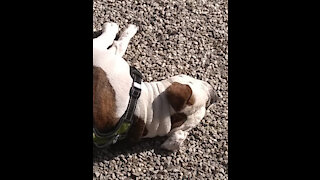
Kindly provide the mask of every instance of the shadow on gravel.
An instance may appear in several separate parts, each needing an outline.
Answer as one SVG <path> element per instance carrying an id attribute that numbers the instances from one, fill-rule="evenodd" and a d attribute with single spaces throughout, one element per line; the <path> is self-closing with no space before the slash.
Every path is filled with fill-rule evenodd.
<path id="1" fill-rule="evenodd" d="M 95 38 L 101 35 L 102 34 L 102 30 L 98 30 L 100 31 L 93 32 L 93 38 Z"/>
<path id="2" fill-rule="evenodd" d="M 105 149 L 101 149 L 94 147 L 93 148 L 93 163 L 97 162 L 98 163 L 103 161 L 106 160 L 108 161 L 113 159 L 118 156 L 122 155 L 126 156 L 127 155 L 135 154 L 143 152 L 151 151 L 156 154 L 158 154 L 162 156 L 166 156 L 171 154 L 172 152 L 160 148 L 160 145 L 168 138 L 166 137 L 155 137 L 157 138 L 144 139 L 139 142 L 135 145 L 128 147 L 124 144 L 125 142 L 122 143 L 120 142 Z"/>

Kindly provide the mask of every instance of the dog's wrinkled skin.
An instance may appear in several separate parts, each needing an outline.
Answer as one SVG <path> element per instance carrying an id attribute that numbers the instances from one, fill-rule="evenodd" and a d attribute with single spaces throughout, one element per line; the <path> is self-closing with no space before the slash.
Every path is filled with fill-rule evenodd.
<path id="1" fill-rule="evenodd" d="M 218 100 L 213 88 L 210 84 L 204 81 L 198 80 L 186 75 L 178 75 L 159 82 L 143 82 L 141 85 L 142 92 L 137 104 L 134 115 L 144 123 L 146 133 L 142 138 L 151 138 L 157 136 L 163 136 L 167 135 L 168 139 L 160 146 L 168 150 L 175 150 L 179 148 L 188 135 L 188 131 L 196 126 L 205 115 L 207 107 Z M 94 73 L 99 75 L 94 76 L 94 84 L 99 84 L 100 79 L 107 79 L 107 85 L 94 85 L 93 89 L 94 97 L 93 102 L 94 118 L 96 125 L 99 121 L 106 126 L 110 126 L 115 123 L 105 122 L 113 120 L 104 118 L 105 114 L 114 114 L 114 119 L 119 119 L 125 111 L 128 105 L 129 97 L 129 91 L 133 81 L 131 77 L 128 63 L 122 58 L 128 46 L 130 40 L 136 33 L 138 29 L 135 25 L 129 25 L 120 35 L 118 40 L 114 40 L 119 30 L 119 26 L 115 23 L 106 23 L 103 27 L 103 33 L 98 37 L 93 40 L 93 68 Z M 172 123 L 174 117 L 185 117 L 173 128 Z M 173 116 L 178 113 L 184 116 Z M 115 109 L 110 113 L 111 106 Z M 105 102 L 101 98 L 108 98 Z M 115 96 L 110 99 L 110 95 Z M 110 102 L 113 98 L 115 102 Z M 101 71 L 99 74 L 95 71 Z M 103 87 L 108 85 L 108 88 Z M 110 94 L 107 96 L 104 94 Z M 107 107 L 109 111 L 106 111 Z"/>

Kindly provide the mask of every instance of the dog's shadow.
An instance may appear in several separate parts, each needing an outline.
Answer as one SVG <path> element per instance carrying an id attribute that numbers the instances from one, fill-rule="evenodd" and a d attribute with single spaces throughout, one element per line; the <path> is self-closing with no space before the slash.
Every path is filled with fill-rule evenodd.
<path id="1" fill-rule="evenodd" d="M 126 142 L 121 143 L 121 141 L 107 148 L 101 149 L 94 146 L 93 149 L 93 163 L 98 163 L 103 161 L 106 160 L 108 161 L 113 159 L 121 155 L 127 156 L 125 155 L 137 154 L 143 152 L 151 151 L 162 156 L 167 156 L 173 153 L 173 152 L 160 148 L 160 145 L 168 138 L 166 137 L 156 137 L 154 138 L 148 138 L 140 140 L 137 144 L 134 145 L 129 147 L 125 144 Z"/>
<path id="2" fill-rule="evenodd" d="M 93 39 L 96 38 L 102 34 L 102 30 L 97 31 L 93 32 Z"/>

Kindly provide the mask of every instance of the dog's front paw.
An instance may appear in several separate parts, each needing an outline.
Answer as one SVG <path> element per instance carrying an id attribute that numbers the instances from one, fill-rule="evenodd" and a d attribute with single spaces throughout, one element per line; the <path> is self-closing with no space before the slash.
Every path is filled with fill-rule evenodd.
<path id="1" fill-rule="evenodd" d="M 137 28 L 139 27 L 133 24 L 129 24 L 128 26 L 128 30 L 135 33 L 137 32 L 139 28 Z"/>
<path id="2" fill-rule="evenodd" d="M 116 32 L 116 34 L 119 30 L 119 25 L 115 23 L 111 22 L 107 22 L 109 23 L 104 23 L 103 26 L 103 32 Z"/>
<path id="3" fill-rule="evenodd" d="M 189 133 L 185 131 L 179 130 L 177 131 L 172 134 L 171 135 L 161 146 L 161 148 L 171 151 L 173 151 L 178 150 L 183 143 Z"/>
<path id="4" fill-rule="evenodd" d="M 129 39 L 133 37 L 137 32 L 139 28 L 138 27 L 138 26 L 131 24 L 128 25 L 128 26 L 124 31 L 121 37 L 119 38 L 121 39 L 125 38 L 129 38 Z"/>

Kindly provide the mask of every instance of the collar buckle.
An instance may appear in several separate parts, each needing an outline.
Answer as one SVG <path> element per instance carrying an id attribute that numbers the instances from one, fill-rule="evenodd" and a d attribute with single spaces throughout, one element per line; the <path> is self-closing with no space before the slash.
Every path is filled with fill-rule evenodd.
<path id="1" fill-rule="evenodd" d="M 112 142 L 112 144 L 115 144 L 118 140 L 120 136 L 118 133 L 114 138 Z"/>

